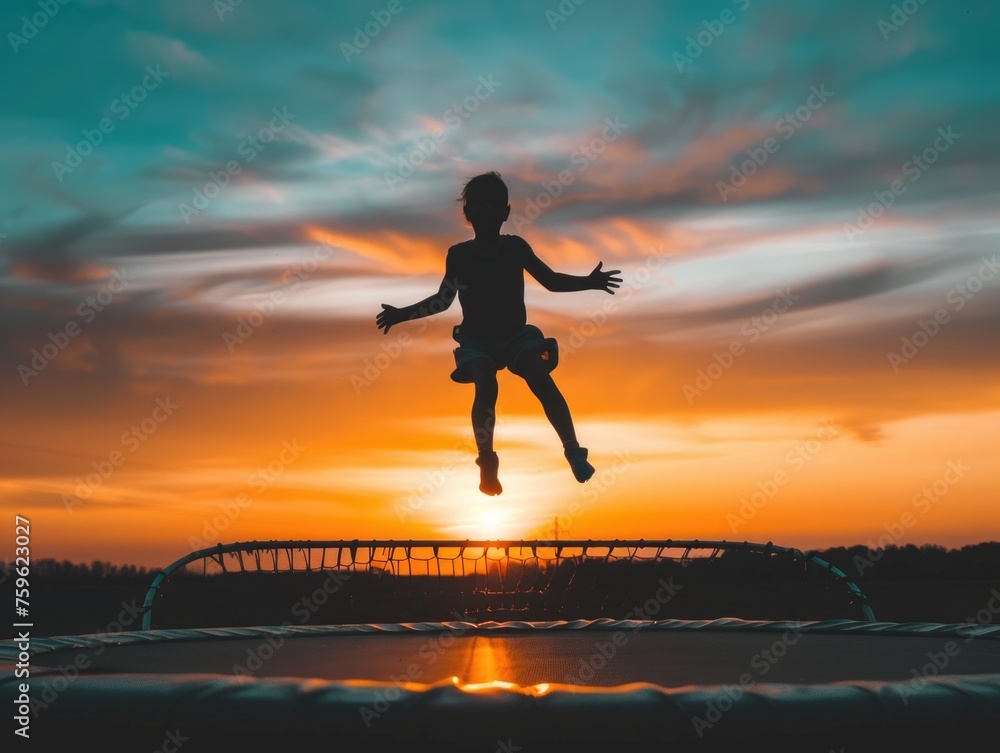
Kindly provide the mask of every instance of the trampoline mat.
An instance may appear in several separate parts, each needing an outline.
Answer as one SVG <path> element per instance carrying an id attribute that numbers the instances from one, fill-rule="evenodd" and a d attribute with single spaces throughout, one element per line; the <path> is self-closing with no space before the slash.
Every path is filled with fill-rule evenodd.
<path id="1" fill-rule="evenodd" d="M 265 632 L 255 636 L 209 640 L 194 638 L 147 644 L 128 644 L 104 648 L 67 648 L 40 655 L 34 662 L 36 667 L 68 666 L 85 657 L 89 673 L 209 673 L 351 681 L 436 683 L 456 677 L 460 683 L 485 683 L 498 680 L 524 686 L 546 683 L 609 686 L 643 682 L 669 688 L 693 685 L 720 685 L 751 680 L 784 683 L 827 683 L 862 680 L 897 681 L 914 679 L 913 671 L 946 662 L 947 675 L 1000 673 L 1000 641 L 971 641 L 956 637 L 810 633 L 795 629 L 761 632 L 601 631 L 579 632 L 554 631 L 495 633 L 459 629 L 420 633 L 371 633 L 289 637 Z"/>
<path id="2" fill-rule="evenodd" d="M 78 743 L 81 736 L 98 735 L 102 749 L 157 749 L 172 729 L 185 736 L 184 750 L 275 750 L 294 743 L 328 746 L 332 742 L 382 751 L 419 740 L 449 750 L 592 750 L 628 744 L 671 744 L 675 750 L 818 750 L 944 750 L 956 737 L 995 729 L 1000 710 L 1000 628 L 988 626 L 851 622 L 637 621 L 597 620 L 553 623 L 432 623 L 171 630 L 39 639 L 32 643 L 32 693 L 40 702 L 34 728 L 51 745 Z M 11 641 L 0 645 L 0 675 L 7 690 L 14 688 Z"/>

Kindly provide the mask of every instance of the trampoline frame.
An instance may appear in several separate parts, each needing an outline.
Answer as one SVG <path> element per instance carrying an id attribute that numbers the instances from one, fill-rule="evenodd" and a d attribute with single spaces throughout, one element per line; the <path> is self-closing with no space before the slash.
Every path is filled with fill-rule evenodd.
<path id="1" fill-rule="evenodd" d="M 244 564 L 240 554 L 253 554 L 259 571 L 261 552 L 272 553 L 275 569 L 278 564 L 278 553 L 283 551 L 287 554 L 288 572 L 295 572 L 295 552 L 302 552 L 305 558 L 304 572 L 327 569 L 326 550 L 337 550 L 336 562 L 328 567 L 341 567 L 345 551 L 351 554 L 350 562 L 355 563 L 358 550 L 369 550 L 369 562 L 375 561 L 374 552 L 381 549 L 388 552 L 388 562 L 394 562 L 396 550 L 403 550 L 408 560 L 413 549 L 431 549 L 437 558 L 441 549 L 458 549 L 460 558 L 468 550 L 483 549 L 483 558 L 491 550 L 502 550 L 507 557 L 511 550 L 531 552 L 536 558 L 539 549 L 554 549 L 556 560 L 580 557 L 610 557 L 616 550 L 623 550 L 628 559 L 636 558 L 640 551 L 654 550 L 655 554 L 644 559 L 663 559 L 665 551 L 682 549 L 681 560 L 688 559 L 693 550 L 711 550 L 708 559 L 716 558 L 720 552 L 735 551 L 784 556 L 828 570 L 858 601 L 867 622 L 876 623 L 876 617 L 863 591 L 839 568 L 818 556 L 796 548 L 776 545 L 772 543 L 739 542 L 723 540 L 627 539 L 527 540 L 422 540 L 341 539 L 337 540 L 278 540 L 238 542 L 218 545 L 194 551 L 169 564 L 156 574 L 146 594 L 142 608 L 142 630 L 151 630 L 153 604 L 159 589 L 169 577 L 197 560 L 213 561 L 226 571 L 225 555 L 235 555 L 242 571 Z M 322 559 L 314 569 L 311 555 L 313 550 L 322 550 Z M 565 550 L 580 550 L 579 553 L 563 555 Z M 608 551 L 590 553 L 594 549 Z"/>

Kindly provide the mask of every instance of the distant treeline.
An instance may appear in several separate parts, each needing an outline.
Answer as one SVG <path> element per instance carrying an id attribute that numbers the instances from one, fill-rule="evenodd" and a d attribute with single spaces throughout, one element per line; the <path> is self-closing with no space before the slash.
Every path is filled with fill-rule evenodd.
<path id="1" fill-rule="evenodd" d="M 992 541 L 950 549 L 937 545 L 891 545 L 873 550 L 864 545 L 832 548 L 810 552 L 837 566 L 850 578 L 859 582 L 939 580 L 983 580 L 1000 579 L 1000 542 Z"/>
<path id="2" fill-rule="evenodd" d="M 150 570 L 143 566 L 137 566 L 133 564 L 126 564 L 122 565 L 104 561 L 95 560 L 90 563 L 75 563 L 68 560 L 59 560 L 51 558 L 30 561 L 30 577 L 53 578 L 71 578 L 104 579 L 146 577 L 151 578 L 158 570 Z M 1 568 L 6 576 L 13 574 L 15 564 L 11 562 L 5 562 Z"/>

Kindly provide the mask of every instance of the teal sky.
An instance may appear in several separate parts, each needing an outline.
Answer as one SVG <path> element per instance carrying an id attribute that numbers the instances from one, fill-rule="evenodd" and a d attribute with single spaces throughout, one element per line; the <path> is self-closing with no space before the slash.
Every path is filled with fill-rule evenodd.
<path id="1" fill-rule="evenodd" d="M 593 342 L 602 368 L 617 363 L 626 376 L 593 375 L 620 384 L 615 411 L 670 423 L 784 412 L 818 415 L 833 406 L 858 441 L 877 442 L 892 421 L 997 409 L 1000 277 L 996 275 L 1000 100 L 1000 12 L 994 2 L 768 2 L 757 0 L 702 2 L 512 0 L 504 3 L 149 0 L 13 1 L 0 10 L 3 92 L 0 108 L 0 366 L 7 455 L 0 463 L 0 499 L 61 510 L 59 478 L 70 480 L 159 394 L 187 394 L 204 408 L 160 455 L 146 450 L 149 466 L 189 467 L 182 448 L 196 436 L 219 447 L 240 411 L 310 390 L 328 416 L 387 415 L 402 403 L 387 394 L 375 405 L 350 387 L 363 362 L 380 352 L 373 320 L 381 303 L 408 304 L 434 291 L 448 246 L 470 236 L 455 200 L 466 178 L 495 168 L 511 188 L 512 219 L 504 231 L 524 236 L 554 268 L 584 275 L 600 260 L 624 271 L 638 292 Z M 766 334 L 766 353 L 696 400 L 685 389 L 784 290 L 795 303 Z M 599 301 L 552 296 L 528 286 L 529 315 L 562 340 Z M 449 370 L 451 311 L 413 346 L 412 366 L 428 386 Z M 266 325 L 234 350 L 223 337 L 279 291 L 283 296 Z M 902 341 L 943 308 L 950 318 L 941 335 L 900 365 Z M 81 329 L 54 358 L 31 359 L 72 322 Z M 973 294 L 949 299 L 975 277 Z M 108 288 L 124 270 L 127 285 Z M 101 310 L 85 302 L 103 294 Z"/>
<path id="2" fill-rule="evenodd" d="M 269 220 L 333 216 L 367 224 L 372 213 L 405 230 L 436 198 L 439 212 L 461 177 L 484 166 L 507 168 L 515 194 L 534 187 L 517 173 L 558 174 L 573 147 L 611 116 L 619 117 L 645 157 L 622 175 L 621 196 L 605 195 L 584 202 L 588 218 L 598 213 L 666 219 L 720 201 L 714 183 L 751 143 L 734 133 L 766 128 L 807 101 L 811 86 L 826 86 L 834 96 L 773 158 L 770 170 L 794 173 L 795 182 L 764 197 L 812 212 L 855 209 L 911 156 L 929 146 L 938 127 L 950 125 L 962 136 L 959 148 L 905 200 L 910 213 L 924 202 L 980 196 L 989 189 L 996 144 L 987 126 L 997 116 L 995 9 L 990 3 L 924 4 L 894 32 L 892 4 L 830 2 L 797 6 L 746 0 L 714 3 L 585 2 L 559 21 L 557 3 L 519 2 L 483 5 L 400 1 L 395 16 L 382 4 L 287 3 L 282 6 L 245 2 L 228 9 L 221 1 L 67 3 L 29 40 L 21 17 L 39 9 L 38 3 L 10 3 L 2 16 L 7 42 L 2 154 L 9 179 L 3 188 L 9 232 L 26 239 L 60 221 L 104 215 L 108 232 L 177 230 L 178 205 L 213 169 L 238 158 L 238 144 L 265 124 L 276 106 L 294 115 L 294 126 L 246 167 L 246 181 L 271 185 L 286 198 L 281 208 L 247 191 L 228 191 L 203 218 Z M 411 185 L 388 191 L 384 173 L 430 132 L 424 125 L 472 94 L 479 75 L 492 76 L 500 85 L 432 154 Z M 110 118 L 115 130 L 79 168 L 58 180 L 52 165 L 104 118 Z M 169 76 L 123 119 L 115 101 L 143 81 L 147 66 L 157 66 Z M 712 154 L 670 180 L 656 181 L 654 166 L 668 171 L 701 140 Z M 347 60 L 343 48 L 381 11 L 391 19 L 366 46 Z M 573 202 L 547 216 L 545 223 L 571 222 Z M 690 47 L 700 33 L 709 46 Z"/>

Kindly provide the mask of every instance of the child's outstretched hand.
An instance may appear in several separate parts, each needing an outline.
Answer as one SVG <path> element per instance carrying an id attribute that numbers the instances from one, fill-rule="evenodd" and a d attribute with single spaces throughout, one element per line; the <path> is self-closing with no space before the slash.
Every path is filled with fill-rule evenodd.
<path id="1" fill-rule="evenodd" d="M 599 290 L 603 290 L 610 294 L 614 294 L 613 288 L 619 288 L 623 278 L 616 276 L 620 274 L 620 270 L 602 271 L 603 262 L 599 262 L 589 276 L 592 289 Z"/>
<path id="2" fill-rule="evenodd" d="M 387 304 L 382 304 L 382 311 L 376 315 L 376 323 L 378 328 L 384 330 L 384 334 L 387 334 L 390 328 L 395 325 L 401 323 L 406 320 L 400 309 Z"/>

